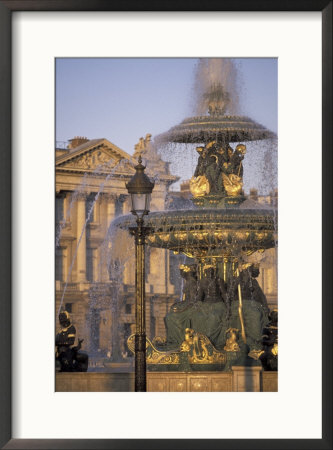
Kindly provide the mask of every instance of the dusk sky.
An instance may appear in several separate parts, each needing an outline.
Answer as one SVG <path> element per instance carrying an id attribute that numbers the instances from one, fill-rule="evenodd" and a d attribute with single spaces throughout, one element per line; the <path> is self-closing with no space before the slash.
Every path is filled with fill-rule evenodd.
<path id="1" fill-rule="evenodd" d="M 77 135 L 86 137 L 90 139 L 105 138 L 132 155 L 134 148 L 140 137 L 150 133 L 154 136 L 166 131 L 187 117 L 193 115 L 193 92 L 196 66 L 199 59 L 184 58 L 56 58 L 56 141 L 66 141 Z M 244 58 L 234 60 L 238 69 L 241 114 L 247 115 L 271 130 L 277 133 L 277 58 Z"/>

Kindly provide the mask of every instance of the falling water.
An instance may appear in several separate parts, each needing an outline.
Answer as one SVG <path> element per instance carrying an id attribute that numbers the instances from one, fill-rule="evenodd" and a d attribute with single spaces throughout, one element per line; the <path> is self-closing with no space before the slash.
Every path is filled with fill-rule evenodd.
<path id="1" fill-rule="evenodd" d="M 205 94 L 214 86 L 222 86 L 225 92 L 229 94 L 229 102 L 225 113 L 233 115 L 239 113 L 239 93 L 240 89 L 239 78 L 239 72 L 235 60 L 228 58 L 200 58 L 196 67 L 192 101 L 195 114 L 200 115 L 206 114 L 208 109 Z"/>

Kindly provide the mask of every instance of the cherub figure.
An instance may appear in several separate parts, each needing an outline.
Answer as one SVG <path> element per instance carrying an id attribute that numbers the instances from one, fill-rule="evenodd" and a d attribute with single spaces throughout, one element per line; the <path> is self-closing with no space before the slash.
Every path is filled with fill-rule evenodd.
<path id="1" fill-rule="evenodd" d="M 239 330 L 235 328 L 229 328 L 226 332 L 227 336 L 227 340 L 225 346 L 224 345 L 224 350 L 228 352 L 236 352 L 240 350 L 240 348 L 237 341 L 238 341 L 238 338 Z"/>

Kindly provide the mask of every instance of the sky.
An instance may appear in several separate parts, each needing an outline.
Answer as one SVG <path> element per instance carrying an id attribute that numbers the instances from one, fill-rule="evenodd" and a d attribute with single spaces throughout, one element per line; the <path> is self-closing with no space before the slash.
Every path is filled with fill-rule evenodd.
<path id="1" fill-rule="evenodd" d="M 56 58 L 56 139 L 57 143 L 79 136 L 84 136 L 90 139 L 105 138 L 132 155 L 134 148 L 140 137 L 149 133 L 154 136 L 166 131 L 187 117 L 194 115 L 193 109 L 194 81 L 198 59 L 190 58 Z M 246 115 L 277 133 L 277 58 L 237 58 L 239 95 L 242 114 Z"/>

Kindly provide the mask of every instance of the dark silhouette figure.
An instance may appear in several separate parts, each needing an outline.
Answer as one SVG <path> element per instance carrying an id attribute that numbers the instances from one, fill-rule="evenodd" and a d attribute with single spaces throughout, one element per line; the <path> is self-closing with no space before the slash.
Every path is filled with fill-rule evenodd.
<path id="1" fill-rule="evenodd" d="M 270 321 L 267 327 L 264 329 L 263 344 L 264 353 L 260 357 L 264 370 L 271 371 L 277 371 L 278 367 L 278 314 L 276 310 L 270 311 L 269 317 Z"/>
<path id="2" fill-rule="evenodd" d="M 78 339 L 78 346 L 72 347 L 75 341 L 76 331 L 75 327 L 71 323 L 69 312 L 65 311 L 59 314 L 59 321 L 62 328 L 58 334 L 56 335 L 55 344 L 57 348 L 56 355 L 56 361 L 60 367 L 60 372 L 86 372 L 88 368 L 88 355 L 84 352 L 80 351 L 83 340 Z"/>

